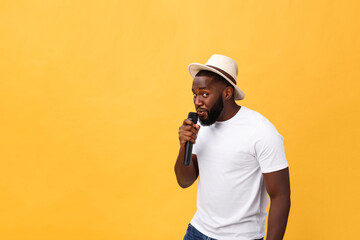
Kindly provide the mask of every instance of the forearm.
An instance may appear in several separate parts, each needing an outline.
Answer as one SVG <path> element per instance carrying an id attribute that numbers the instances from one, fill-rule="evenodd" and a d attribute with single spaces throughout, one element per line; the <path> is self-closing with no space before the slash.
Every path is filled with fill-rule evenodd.
<path id="1" fill-rule="evenodd" d="M 195 180 L 196 180 L 198 175 L 197 172 L 193 157 L 191 161 L 189 166 L 186 166 L 183 164 L 185 152 L 185 148 L 181 147 L 176 161 L 175 166 L 174 168 L 178 183 L 182 188 L 186 188 L 192 185 Z"/>
<path id="2" fill-rule="evenodd" d="M 285 194 L 283 195 L 282 195 L 271 198 L 271 202 L 270 207 L 268 221 L 267 235 L 266 240 L 282 240 L 284 235 L 287 223 L 288 216 L 290 208 L 290 196 L 286 194 Z"/>

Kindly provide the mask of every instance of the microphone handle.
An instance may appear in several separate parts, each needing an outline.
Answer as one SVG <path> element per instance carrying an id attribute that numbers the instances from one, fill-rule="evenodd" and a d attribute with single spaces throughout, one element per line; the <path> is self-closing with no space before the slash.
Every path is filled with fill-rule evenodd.
<path id="1" fill-rule="evenodd" d="M 193 145 L 191 142 L 186 142 L 185 145 L 185 151 L 184 164 L 185 166 L 189 166 L 190 164 L 191 157 L 192 153 L 192 149 Z"/>
<path id="2" fill-rule="evenodd" d="M 186 142 L 185 145 L 185 150 L 184 163 L 182 163 L 186 166 L 188 166 L 190 165 L 190 161 L 192 156 L 192 152 L 193 144 L 190 142 Z M 189 119 L 194 123 L 196 124 L 198 119 L 198 117 L 197 113 L 193 112 L 190 112 L 188 116 L 188 120 Z"/>

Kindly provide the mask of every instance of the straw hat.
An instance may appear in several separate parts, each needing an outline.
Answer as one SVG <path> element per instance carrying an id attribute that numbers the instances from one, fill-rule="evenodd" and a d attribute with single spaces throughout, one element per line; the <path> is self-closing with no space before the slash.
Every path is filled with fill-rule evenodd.
<path id="1" fill-rule="evenodd" d="M 194 78 L 199 71 L 204 70 L 210 71 L 215 73 L 221 76 L 227 80 L 234 88 L 234 100 L 240 100 L 244 99 L 245 95 L 243 91 L 236 85 L 237 83 L 238 68 L 237 64 L 234 60 L 229 57 L 221 55 L 215 54 L 205 63 L 205 65 L 198 63 L 191 63 L 188 68 L 191 76 Z"/>

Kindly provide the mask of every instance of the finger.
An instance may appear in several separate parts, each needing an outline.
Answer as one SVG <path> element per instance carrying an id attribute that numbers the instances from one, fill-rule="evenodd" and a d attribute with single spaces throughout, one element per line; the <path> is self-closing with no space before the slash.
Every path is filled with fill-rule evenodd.
<path id="1" fill-rule="evenodd" d="M 185 119 L 183 123 L 183 125 L 191 125 L 191 127 L 194 123 L 189 119 Z"/>
<path id="2" fill-rule="evenodd" d="M 189 136 L 184 136 L 183 140 L 186 142 L 194 142 L 194 139 Z"/>
<path id="3" fill-rule="evenodd" d="M 195 139 L 193 138 L 191 138 L 187 141 L 190 142 L 193 144 L 195 143 Z"/>
<path id="4" fill-rule="evenodd" d="M 190 130 L 195 136 L 197 134 L 198 130 L 194 128 L 191 128 Z"/>
<path id="5" fill-rule="evenodd" d="M 183 125 L 183 129 L 187 131 L 192 131 L 190 130 L 195 129 L 190 125 Z"/>
<path id="6" fill-rule="evenodd" d="M 182 131 L 188 131 L 194 133 L 192 134 L 197 134 L 198 130 L 195 128 L 189 125 L 185 125 L 187 126 L 182 126 L 179 131 L 179 132 Z"/>
<path id="7" fill-rule="evenodd" d="M 190 137 L 195 137 L 196 135 L 196 133 L 194 133 L 191 131 L 185 131 L 181 133 L 183 134 L 182 135 Z"/>

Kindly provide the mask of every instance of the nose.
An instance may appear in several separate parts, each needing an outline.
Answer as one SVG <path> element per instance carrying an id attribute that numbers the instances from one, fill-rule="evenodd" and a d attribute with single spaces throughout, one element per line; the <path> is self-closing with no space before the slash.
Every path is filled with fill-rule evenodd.
<path id="1" fill-rule="evenodd" d="M 203 105 L 203 104 L 202 100 L 201 100 L 199 95 L 198 95 L 194 97 L 194 101 L 195 107 L 198 107 Z"/>

